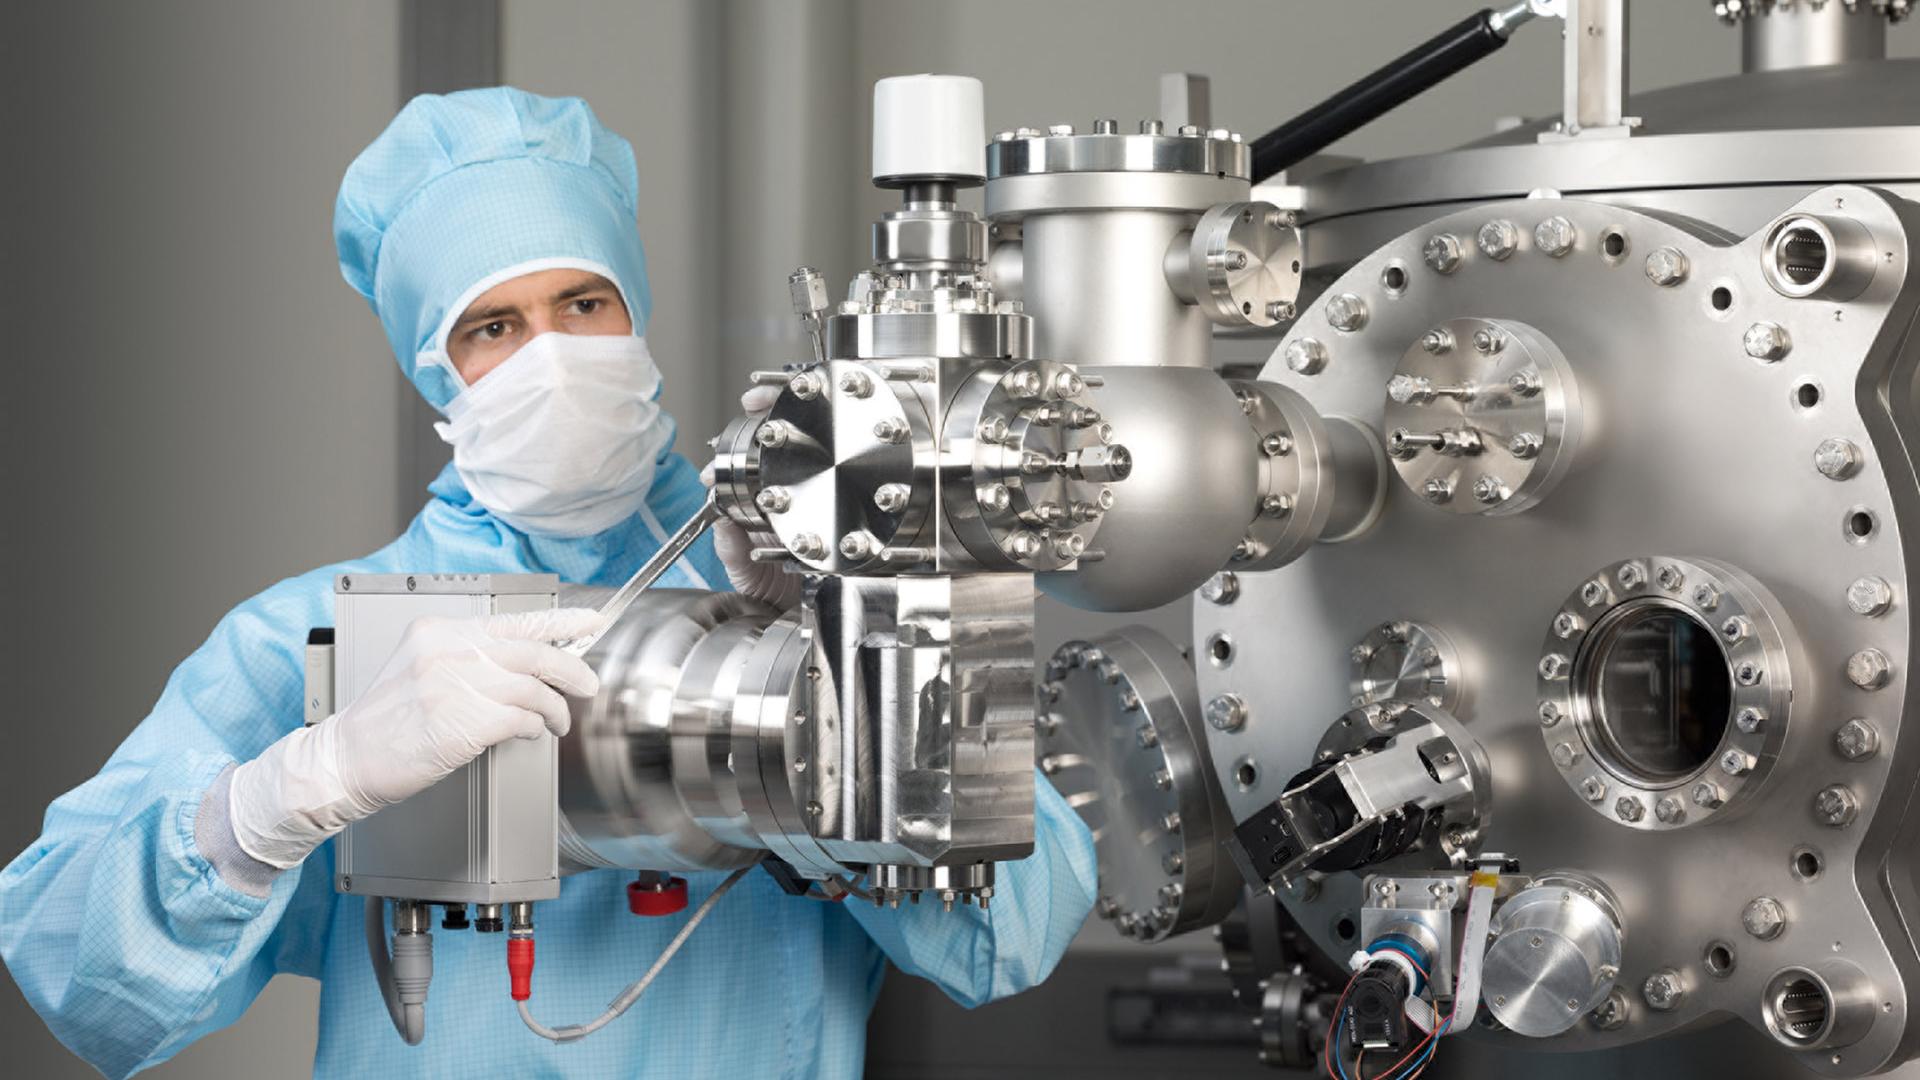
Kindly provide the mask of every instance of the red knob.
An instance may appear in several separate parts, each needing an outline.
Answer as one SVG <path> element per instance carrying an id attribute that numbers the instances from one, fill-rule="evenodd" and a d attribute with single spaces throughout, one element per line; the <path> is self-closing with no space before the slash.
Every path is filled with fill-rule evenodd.
<path id="1" fill-rule="evenodd" d="M 686 908 L 688 901 L 686 880 L 679 877 L 671 877 L 663 884 L 655 886 L 645 885 L 638 881 L 627 884 L 627 894 L 629 909 L 634 915 L 649 916 L 662 916 L 676 913 Z"/>

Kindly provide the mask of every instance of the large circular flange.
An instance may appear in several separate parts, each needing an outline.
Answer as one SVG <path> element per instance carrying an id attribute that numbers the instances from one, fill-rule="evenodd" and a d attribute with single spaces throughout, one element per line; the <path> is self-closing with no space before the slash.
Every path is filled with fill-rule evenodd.
<path id="1" fill-rule="evenodd" d="M 977 369 L 953 397 L 945 422 L 943 491 L 948 519 L 970 553 L 988 567 L 1048 571 L 1070 568 L 1087 552 L 1104 516 L 1123 495 L 1132 460 L 1126 448 L 1115 443 L 1115 430 L 1099 411 L 1083 377 L 1066 364 L 1029 359 L 1012 365 Z"/>
<path id="2" fill-rule="evenodd" d="M 1422 701 L 1458 716 L 1465 691 L 1459 655 L 1449 638 L 1439 628 L 1411 620 L 1396 620 L 1376 625 L 1350 652 L 1352 703 L 1356 708 L 1405 701 Z"/>
<path id="3" fill-rule="evenodd" d="M 921 402 L 877 366 L 854 361 L 832 360 L 807 367 L 794 375 L 754 435 L 760 448 L 758 505 L 772 531 L 791 555 L 812 570 L 843 573 L 884 565 L 886 549 L 911 547 L 923 531 L 932 499 L 935 457 L 931 425 Z M 910 496 L 898 506 L 881 496 L 881 488 L 905 488 Z"/>
<path id="4" fill-rule="evenodd" d="M 1793 697 L 1792 629 L 1781 606 L 1758 581 L 1726 564 L 1710 559 L 1651 556 L 1620 560 L 1589 576 L 1568 596 L 1548 628 L 1538 667 L 1538 714 L 1546 749 L 1564 780 L 1592 810 L 1628 828 L 1653 831 L 1683 828 L 1737 811 L 1763 783 L 1785 740 Z"/>
<path id="5" fill-rule="evenodd" d="M 1220 921 L 1239 898 L 1241 881 L 1220 844 L 1233 825 L 1206 756 L 1196 685 L 1188 662 L 1171 642 L 1146 627 L 1130 626 L 1087 642 L 1068 642 L 1053 654 L 1041 689 L 1040 759 L 1043 772 L 1086 822 L 1094 835 L 1099 869 L 1098 915 L 1113 921 L 1123 935 L 1150 942 Z"/>
<path id="6" fill-rule="evenodd" d="M 1250 153 L 1245 143 L 1222 132 L 1167 134 L 1129 134 L 1107 133 L 1044 135 L 1022 131 L 1004 133 L 986 147 L 988 181 L 1017 176 L 1070 173 L 1181 173 L 1245 179 L 1249 176 Z"/>
<path id="7" fill-rule="evenodd" d="M 1565 357 L 1551 341 L 1529 325 L 1506 319 L 1454 318 L 1434 327 L 1406 351 L 1386 387 L 1385 426 L 1388 452 L 1399 475 L 1416 496 L 1452 513 L 1513 514 L 1537 504 L 1568 472 L 1579 443 L 1582 417 L 1578 382 Z"/>
<path id="8" fill-rule="evenodd" d="M 1193 229 L 1186 254 L 1195 294 L 1194 299 L 1213 321 L 1221 325 L 1266 328 L 1291 319 L 1300 287 L 1303 260 L 1300 235 L 1288 214 L 1267 202 L 1226 202 L 1205 211 Z"/>

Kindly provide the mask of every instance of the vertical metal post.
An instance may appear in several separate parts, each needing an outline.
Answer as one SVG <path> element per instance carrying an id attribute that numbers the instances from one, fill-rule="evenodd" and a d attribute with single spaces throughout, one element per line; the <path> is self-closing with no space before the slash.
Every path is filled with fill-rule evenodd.
<path id="1" fill-rule="evenodd" d="M 1563 135 L 1627 135 L 1639 120 L 1624 116 L 1628 91 L 1628 0 L 1566 0 L 1563 82 Z"/>
<path id="2" fill-rule="evenodd" d="M 1160 76 L 1159 106 L 1160 118 L 1165 130 L 1171 134 L 1184 125 L 1191 125 L 1204 131 L 1211 127 L 1210 80 L 1207 76 L 1188 73 L 1169 73 Z"/>

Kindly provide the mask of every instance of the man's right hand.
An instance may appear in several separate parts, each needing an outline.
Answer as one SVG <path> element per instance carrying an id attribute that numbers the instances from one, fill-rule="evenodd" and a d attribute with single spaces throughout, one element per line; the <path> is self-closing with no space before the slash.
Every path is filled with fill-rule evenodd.
<path id="1" fill-rule="evenodd" d="M 561 609 L 467 619 L 421 618 L 410 625 L 372 686 L 349 706 L 316 725 L 292 732 L 234 771 L 229 808 L 235 838 L 249 856 L 282 870 L 296 865 L 319 844 L 349 824 L 427 788 L 497 744 L 512 739 L 566 734 L 570 726 L 570 709 L 563 695 L 587 697 L 597 693 L 600 681 L 586 662 L 550 644 L 598 631 L 602 616 L 589 609 Z"/>

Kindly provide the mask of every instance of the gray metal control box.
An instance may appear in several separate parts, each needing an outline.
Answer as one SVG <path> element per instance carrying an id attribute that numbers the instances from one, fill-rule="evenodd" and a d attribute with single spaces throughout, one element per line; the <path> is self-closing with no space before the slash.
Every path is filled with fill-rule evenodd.
<path id="1" fill-rule="evenodd" d="M 344 893 L 443 902 L 490 904 L 555 898 L 558 894 L 558 743 L 551 734 L 531 740 L 512 739 L 493 748 L 433 787 L 348 827 L 337 840 L 336 888 Z M 465 617 L 549 609 L 557 606 L 558 578 L 549 574 L 349 574 L 336 577 L 331 686 L 309 685 L 309 706 L 330 696 L 335 709 L 345 709 L 372 684 L 412 621 L 423 616 Z M 310 647 L 307 678 L 325 683 L 329 673 Z"/>

